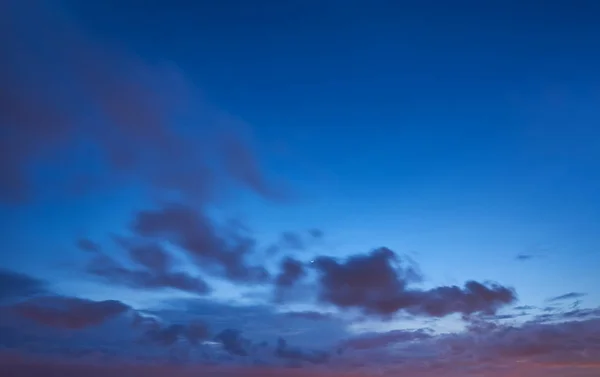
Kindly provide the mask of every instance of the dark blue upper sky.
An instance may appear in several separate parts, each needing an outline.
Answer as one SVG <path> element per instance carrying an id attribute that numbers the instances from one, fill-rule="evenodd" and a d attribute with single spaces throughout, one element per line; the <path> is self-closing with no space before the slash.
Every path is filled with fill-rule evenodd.
<path id="1" fill-rule="evenodd" d="M 590 288 L 599 285 L 600 245 L 600 1 L 556 1 L 179 1 L 108 0 L 91 2 L 47 1 L 46 14 L 15 5 L 3 46 L 10 54 L 1 76 L 5 98 L 28 98 L 22 102 L 0 99 L 0 105 L 42 114 L 37 119 L 15 111 L 0 120 L 10 126 L 1 145 L 7 152 L 1 165 L 3 200 L 0 207 L 3 252 L 0 256 L 1 265 L 46 278 L 63 293 L 93 299 L 115 299 L 140 307 L 168 296 L 99 284 L 75 267 L 85 259 L 73 242 L 86 237 L 105 246 L 131 225 L 133 214 L 171 197 L 173 188 L 189 202 L 204 207 L 216 219 L 237 218 L 250 226 L 258 244 L 269 245 L 284 231 L 321 228 L 326 237 L 300 254 L 302 260 L 326 254 L 342 258 L 383 246 L 416 259 L 424 275 L 423 288 L 463 284 L 466 280 L 495 281 L 515 289 L 522 305 L 543 305 L 549 297 L 581 292 L 579 305 L 600 306 L 600 294 Z M 284 185 L 292 198 L 274 201 L 256 166 L 238 163 L 227 172 L 260 195 L 238 192 L 221 201 L 188 198 L 189 188 L 205 187 L 192 178 L 204 174 L 191 160 L 213 147 L 206 130 L 223 127 L 242 133 L 265 176 Z M 130 97 L 132 74 L 145 88 L 158 89 L 160 100 L 149 96 L 148 102 L 161 109 L 183 98 L 189 106 L 165 128 L 186 136 L 191 147 L 180 157 L 157 129 L 120 131 L 104 125 L 109 120 L 137 122 L 155 114 Z M 214 279 L 215 299 L 240 298 L 262 303 L 264 297 L 230 277 Z M 16 129 L 56 112 L 59 120 L 70 119 L 78 126 L 45 133 L 36 127 Z M 65 189 L 64 183 L 83 178 L 91 180 L 84 190 Z M 371 330 L 393 329 L 399 321 L 369 324 Z M 128 149 L 136 151 L 135 163 L 128 165 L 119 159 Z M 26 172 L 27 190 L 15 180 L 17 168 Z M 457 329 L 458 318 L 453 318 L 435 330 Z M 248 257 L 275 269 L 261 254 Z M 231 155 L 250 161 L 239 146 Z M 88 133 L 82 122 L 107 132 Z M 13 195 L 16 187 L 28 192 L 27 199 Z M 63 66 L 64 59 L 73 59 L 73 65 Z M 82 92 L 94 99 L 88 105 Z"/>

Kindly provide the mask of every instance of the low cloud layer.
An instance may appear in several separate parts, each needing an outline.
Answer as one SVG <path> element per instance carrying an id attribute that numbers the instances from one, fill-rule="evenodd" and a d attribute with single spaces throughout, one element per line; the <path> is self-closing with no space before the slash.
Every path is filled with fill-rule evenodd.
<path id="1" fill-rule="evenodd" d="M 0 333 L 4 347 L 2 365 L 13 370 L 16 376 L 31 374 L 32 365 L 46 365 L 68 373 L 77 365 L 90 373 L 104 373 L 111 368 L 121 368 L 124 361 L 134 374 L 146 369 L 147 363 L 157 363 L 156 373 L 174 358 L 189 365 L 190 370 L 226 376 L 229 372 L 263 375 L 297 369 L 307 376 L 335 376 L 339 373 L 353 373 L 357 376 L 368 376 L 375 370 L 393 374 L 427 377 L 437 376 L 442 369 L 447 376 L 501 376 L 500 372 L 545 376 L 561 370 L 576 370 L 591 377 L 597 372 L 600 358 L 600 312 L 596 309 L 572 309 L 568 306 L 559 307 L 545 319 L 532 314 L 524 323 L 511 322 L 512 316 L 474 312 L 464 318 L 469 324 L 463 332 L 439 333 L 427 328 L 355 334 L 346 326 L 354 323 L 332 314 L 315 312 L 291 312 L 277 313 L 271 306 L 247 307 L 190 299 L 165 305 L 167 309 L 140 311 L 114 300 L 95 301 L 52 294 L 47 288 L 40 297 L 38 290 L 25 290 L 37 279 L 5 270 L 5 276 L 19 276 L 19 284 L 13 284 L 14 292 L 25 292 L 18 301 L 5 302 L 0 309 L 3 322 Z M 64 331 L 70 332 L 68 338 L 60 337 L 63 351 L 51 357 L 32 346 L 32 338 L 38 344 L 49 344 Z M 5 359 L 10 351 L 19 351 L 28 363 L 19 363 L 14 359 Z M 110 364 L 104 370 L 89 360 L 102 360 Z M 35 333 L 21 330 L 28 322 L 31 329 L 41 326 Z M 514 309 L 542 313 L 542 309 L 520 307 Z M 334 326 L 342 326 L 339 333 L 326 333 Z M 60 362 L 67 349 L 69 362 Z M 172 373 L 188 373 L 173 366 Z M 89 349 L 89 341 L 96 344 L 95 351 Z M 135 354 L 138 362 L 126 361 Z"/>

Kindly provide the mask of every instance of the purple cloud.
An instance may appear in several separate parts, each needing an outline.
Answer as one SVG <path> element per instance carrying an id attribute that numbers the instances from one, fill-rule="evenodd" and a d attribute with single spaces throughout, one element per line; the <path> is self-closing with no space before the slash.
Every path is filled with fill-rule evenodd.
<path id="1" fill-rule="evenodd" d="M 251 343 L 248 339 L 244 338 L 241 334 L 241 331 L 234 329 L 225 329 L 215 336 L 215 340 L 221 343 L 223 347 L 223 349 L 232 355 L 239 356 L 248 356 L 249 354 L 248 348 L 250 347 Z"/>
<path id="2" fill-rule="evenodd" d="M 269 277 L 268 271 L 263 267 L 250 264 L 247 259 L 254 250 L 254 240 L 242 234 L 231 234 L 220 228 L 202 212 L 191 207 L 178 204 L 170 204 L 158 209 L 141 211 L 137 215 L 132 226 L 133 231 L 141 237 L 168 240 L 184 250 L 194 261 L 198 267 L 208 272 L 223 276 L 233 281 L 251 283 L 257 283 L 266 282 Z"/>
<path id="3" fill-rule="evenodd" d="M 442 317 L 453 313 L 470 314 L 480 312 L 492 314 L 500 307 L 514 302 L 517 299 L 513 290 L 496 284 L 484 284 L 469 280 L 463 288 L 455 286 L 446 286 L 425 290 L 410 288 L 410 284 L 420 280 L 420 276 L 412 266 L 403 267 L 394 252 L 386 248 L 379 248 L 368 254 L 349 257 L 342 263 L 330 257 L 320 257 L 315 260 L 314 266 L 319 274 L 319 298 L 322 302 L 335 305 L 340 308 L 357 309 L 369 315 L 388 317 L 402 310 L 414 314 L 436 317 Z"/>
<path id="4" fill-rule="evenodd" d="M 99 301 L 94 301 L 69 297 L 50 296 L 20 303 L 14 306 L 13 310 L 22 317 L 32 321 L 46 326 L 67 329 L 80 329 L 92 326 L 98 325 L 129 310 L 128 306 L 118 301 L 113 300 Z"/>

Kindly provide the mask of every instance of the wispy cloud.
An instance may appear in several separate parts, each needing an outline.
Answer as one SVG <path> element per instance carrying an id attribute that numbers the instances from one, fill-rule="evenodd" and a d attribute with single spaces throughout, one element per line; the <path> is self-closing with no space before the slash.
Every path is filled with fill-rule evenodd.
<path id="1" fill-rule="evenodd" d="M 547 299 L 547 302 L 556 302 L 568 300 L 576 300 L 584 297 L 588 294 L 584 293 L 578 292 L 571 292 L 565 294 L 553 297 Z"/>

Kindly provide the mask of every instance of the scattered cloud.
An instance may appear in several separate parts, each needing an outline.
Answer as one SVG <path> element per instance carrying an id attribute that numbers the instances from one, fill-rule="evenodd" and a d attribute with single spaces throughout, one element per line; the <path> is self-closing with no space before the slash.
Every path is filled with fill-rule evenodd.
<path id="1" fill-rule="evenodd" d="M 284 231 L 269 250 L 284 255 L 276 268 L 260 259 L 258 240 L 240 223 L 223 225 L 210 216 L 210 208 L 234 189 L 246 190 L 274 202 L 291 197 L 287 189 L 275 184 L 264 170 L 249 140 L 240 133 L 243 123 L 201 102 L 192 82 L 172 63 L 151 63 L 103 44 L 86 33 L 64 9 L 50 2 L 9 0 L 0 3 L 0 49 L 4 56 L 0 80 L 0 203 L 28 204 L 41 193 L 32 172 L 46 164 L 60 170 L 65 159 L 90 161 L 54 176 L 55 192 L 71 194 L 67 188 L 81 184 L 90 189 L 131 182 L 147 191 L 157 204 L 136 210 L 128 229 L 118 229 L 111 246 L 80 237 L 74 245 L 88 257 L 85 271 L 108 285 L 132 287 L 144 291 L 172 289 L 194 294 L 183 302 L 160 302 L 155 308 L 134 308 L 120 301 L 61 296 L 40 279 L 0 268 L 0 368 L 9 376 L 53 375 L 98 377 L 111 375 L 178 376 L 288 376 L 293 377 L 398 375 L 418 377 L 497 377 L 511 375 L 562 377 L 575 370 L 582 377 L 600 374 L 600 308 L 583 308 L 578 300 L 569 307 L 560 307 L 564 301 L 581 299 L 585 293 L 573 292 L 547 299 L 552 305 L 544 310 L 522 304 L 513 310 L 529 311 L 527 319 L 517 320 L 522 314 L 500 312 L 517 301 L 516 291 L 499 283 L 470 281 L 461 286 L 419 287 L 424 279 L 415 264 L 386 247 L 344 258 L 322 255 L 307 263 L 301 255 L 325 236 L 320 228 L 300 232 Z M 456 315 L 464 318 L 465 330 L 440 333 L 425 327 L 409 330 L 394 322 L 378 323 L 389 331 L 358 333 L 349 326 L 358 323 L 357 314 L 369 320 L 396 320 L 401 313 L 415 322 Z M 230 289 L 250 288 L 276 294 L 278 299 L 246 306 L 207 299 L 219 283 Z M 296 307 L 283 305 L 282 292 L 303 289 Z M 537 257 L 523 252 L 515 257 L 521 262 Z M 187 124 L 202 124 L 201 131 L 185 128 Z M 183 269 L 177 256 L 188 262 Z M 189 109 L 201 110 L 192 116 Z"/>

